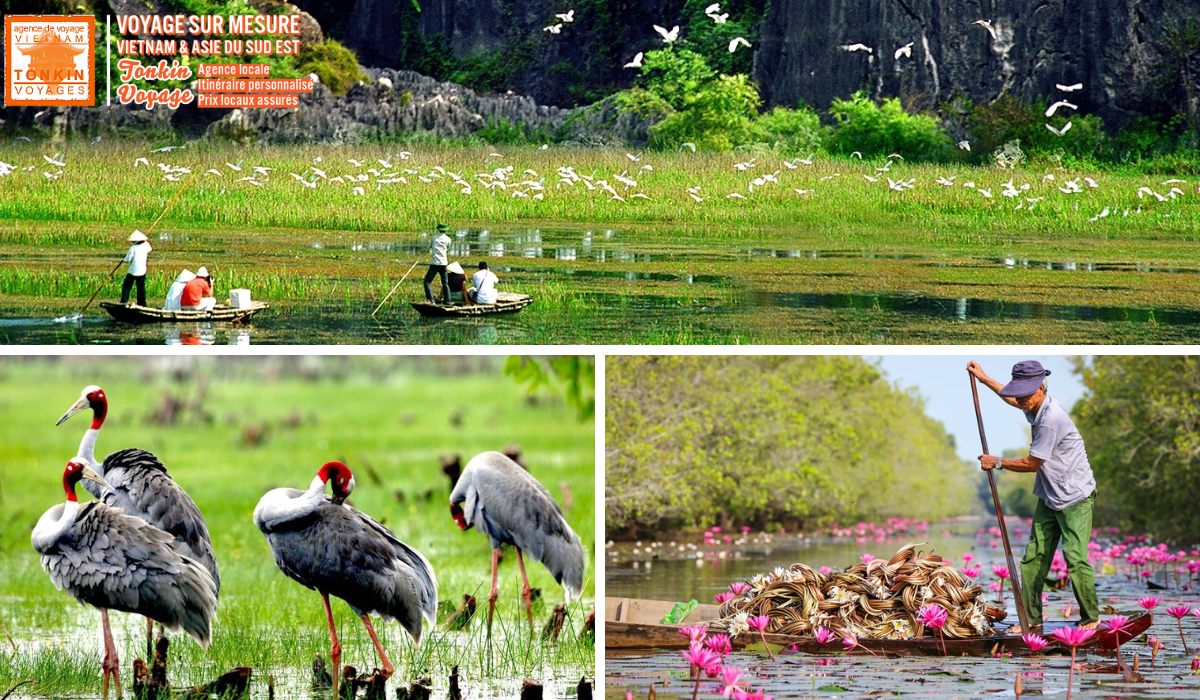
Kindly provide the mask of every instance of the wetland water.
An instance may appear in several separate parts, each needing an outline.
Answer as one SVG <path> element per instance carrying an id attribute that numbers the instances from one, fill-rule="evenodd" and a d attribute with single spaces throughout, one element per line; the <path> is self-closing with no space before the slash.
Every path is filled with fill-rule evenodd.
<path id="1" fill-rule="evenodd" d="M 991 658 L 874 657 L 866 654 L 820 656 L 786 653 L 774 664 L 764 652 L 745 651 L 732 653 L 726 662 L 752 676 L 751 687 L 778 698 L 873 698 L 906 695 L 941 699 L 962 698 L 1014 697 L 1014 681 L 1021 674 L 1024 695 L 1065 697 L 1071 657 Z M 657 548 L 661 558 L 648 562 L 647 548 L 624 542 L 606 553 L 606 596 L 709 602 L 731 582 L 800 561 L 811 566 L 849 567 L 867 551 L 886 560 L 908 541 L 929 542 L 927 547 L 961 567 L 963 552 L 971 552 L 986 573 L 979 580 L 985 585 L 996 578 L 990 574 L 992 564 L 1004 564 L 1003 550 L 991 540 L 929 532 L 883 542 L 856 543 L 851 540 L 776 538 L 770 543 L 729 547 L 726 556 L 696 558 L 696 551 L 678 552 L 679 540 L 674 555 L 660 554 L 670 547 Z M 1161 611 L 1176 604 L 1200 605 L 1200 595 L 1171 586 L 1168 590 L 1148 591 L 1145 583 L 1130 580 L 1123 574 L 1109 574 L 1096 578 L 1101 610 L 1109 606 L 1126 613 L 1139 610 L 1135 599 L 1152 593 L 1162 599 L 1149 634 L 1167 645 L 1151 669 L 1149 648 L 1143 636 L 1122 646 L 1127 664 L 1136 650 L 1140 658 L 1139 670 L 1149 682 L 1134 684 L 1124 682 L 1112 655 L 1079 655 L 1072 698 L 1200 698 L 1200 677 L 1191 673 L 1189 664 L 1197 649 L 1198 626 L 1185 619 L 1183 626 L 1192 654 L 1184 654 L 1176 621 Z M 692 683 L 686 682 L 687 666 L 679 651 L 605 652 L 605 696 L 611 700 L 623 700 L 626 691 L 633 691 L 635 700 L 644 699 L 652 682 L 660 697 L 691 697 Z M 1078 609 L 1069 586 L 1062 590 L 1047 589 L 1045 620 L 1060 620 L 1066 604 L 1072 605 L 1071 620 L 1078 621 Z M 701 683 L 700 698 L 722 697 L 713 682 Z M 1015 557 L 1019 558 L 1026 540 L 1010 531 Z M 1009 590 L 1005 593 L 1010 620 L 1016 617 Z"/>
<path id="2" fill-rule="evenodd" d="M 55 322 L 76 313 L 122 249 L 119 232 L 88 225 L 71 234 L 84 245 L 0 244 L 0 271 L 20 280 L 0 284 L 0 343 L 153 344 L 398 343 L 457 344 L 528 343 L 738 343 L 1027 341 L 1040 336 L 1073 343 L 1192 342 L 1200 329 L 1200 270 L 1177 259 L 1180 249 L 1165 245 L 1145 260 L 1125 260 L 1119 247 L 1081 245 L 1053 259 L 1020 259 L 1002 251 L 1021 248 L 1018 240 L 995 250 L 975 251 L 902 244 L 883 249 L 773 231 L 717 236 L 661 230 L 509 226 L 458 230 L 450 255 L 469 269 L 485 258 L 501 278 L 503 290 L 534 294 L 535 303 L 520 313 L 468 319 L 420 319 L 407 303 L 421 299 L 421 263 L 374 319 L 370 313 L 414 261 L 427 259 L 428 238 L 412 234 L 293 231 L 204 232 L 170 230 L 154 235 L 149 296 L 153 305 L 179 269 L 206 265 L 215 270 L 218 298 L 224 300 L 231 285 L 243 285 L 272 306 L 243 326 L 201 322 L 132 326 L 112 321 L 96 306 L 82 319 Z M 120 272 L 98 299 L 113 299 L 119 294 Z M 43 230 L 22 228 L 28 240 Z"/>

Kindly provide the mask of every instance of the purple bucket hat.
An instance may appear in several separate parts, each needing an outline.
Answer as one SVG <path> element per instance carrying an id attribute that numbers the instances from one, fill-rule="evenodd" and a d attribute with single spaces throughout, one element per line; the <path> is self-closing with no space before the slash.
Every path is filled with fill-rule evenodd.
<path id="1" fill-rule="evenodd" d="M 1044 378 L 1052 373 L 1035 360 L 1019 362 L 1012 367 L 1012 380 L 999 391 L 999 395 L 1003 397 L 1021 397 L 1034 394 L 1041 385 Z"/>

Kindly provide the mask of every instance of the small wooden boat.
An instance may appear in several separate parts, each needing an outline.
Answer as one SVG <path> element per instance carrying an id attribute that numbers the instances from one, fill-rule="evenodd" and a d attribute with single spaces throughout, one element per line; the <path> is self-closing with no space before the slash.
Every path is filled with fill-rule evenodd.
<path id="1" fill-rule="evenodd" d="M 236 308 L 220 305 L 211 310 L 167 310 L 130 304 L 126 305 L 112 302 L 100 302 L 100 306 L 106 310 L 115 320 L 136 324 L 193 321 L 217 321 L 239 323 L 268 307 L 267 302 L 255 301 L 247 308 Z"/>
<path id="2" fill-rule="evenodd" d="M 533 297 L 528 295 L 506 292 L 499 292 L 496 304 L 460 304 L 442 305 L 425 301 L 417 302 L 411 302 L 411 306 L 423 317 L 466 317 L 515 312 L 519 311 L 533 302 Z"/>
<path id="3" fill-rule="evenodd" d="M 674 603 L 661 601 L 605 597 L 605 649 L 685 649 L 689 641 L 677 630 L 681 625 L 664 624 L 660 621 L 673 609 Z M 1028 648 L 1019 636 L 1005 634 L 1011 624 L 999 623 L 994 636 L 957 639 L 944 638 L 946 655 L 992 656 L 999 654 L 1027 655 Z M 859 643 L 872 651 L 909 656 L 942 656 L 942 640 L 932 636 L 908 640 L 885 640 L 863 639 Z M 1152 615 L 1145 610 L 1131 615 L 1127 628 L 1116 634 L 1101 630 L 1081 648 L 1112 650 L 1145 632 L 1152 622 Z M 767 633 L 764 637 L 768 643 L 806 653 L 826 655 L 843 649 L 840 639 L 824 645 L 817 643 L 810 637 Z M 690 625 L 718 619 L 720 606 L 703 604 L 697 606 L 681 624 Z M 1038 653 L 1062 652 L 1069 653 L 1069 649 L 1050 636 L 1054 629 L 1068 624 L 1047 621 L 1042 635 L 1051 643 Z M 758 635 L 745 633 L 730 640 L 735 650 L 760 641 Z"/>

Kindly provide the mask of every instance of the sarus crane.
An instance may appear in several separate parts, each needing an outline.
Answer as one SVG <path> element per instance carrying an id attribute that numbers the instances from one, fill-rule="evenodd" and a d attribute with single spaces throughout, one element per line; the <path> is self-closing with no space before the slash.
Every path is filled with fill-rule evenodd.
<path id="1" fill-rule="evenodd" d="M 463 531 L 474 527 L 489 537 L 492 548 L 492 585 L 489 596 L 488 626 L 489 632 L 498 594 L 498 567 L 501 544 L 509 544 L 516 548 L 523 585 L 521 592 L 531 629 L 533 625 L 531 587 L 524 566 L 523 553 L 542 563 L 558 583 L 564 586 L 567 604 L 581 595 L 585 568 L 585 554 L 580 539 L 568 524 L 559 507 L 545 487 L 513 460 L 498 452 L 484 452 L 471 459 L 456 484 L 450 496 L 452 518 Z"/>
<path id="2" fill-rule="evenodd" d="M 102 387 L 91 385 L 83 389 L 80 397 L 58 421 L 56 427 L 74 415 L 88 409 L 93 413 L 92 423 L 85 432 L 79 446 L 77 456 L 85 461 L 110 485 L 106 492 L 96 483 L 85 481 L 83 485 L 87 491 L 110 506 L 119 508 L 170 534 L 181 553 L 203 564 L 216 584 L 218 593 L 220 584 L 219 570 L 204 517 L 192 498 L 171 477 L 162 461 L 152 453 L 138 448 L 128 448 L 109 454 L 101 464 L 95 457 L 95 443 L 108 411 L 108 399 Z M 152 625 L 148 624 L 147 653 L 152 654 Z"/>
<path id="3" fill-rule="evenodd" d="M 100 609 L 103 630 L 104 656 L 102 662 L 104 698 L 108 696 L 110 675 L 116 686 L 117 698 L 121 697 L 119 662 L 108 618 L 109 609 L 142 615 L 174 631 L 184 631 L 206 649 L 211 637 L 211 623 L 217 604 L 216 584 L 204 566 L 179 552 L 168 533 L 101 501 L 80 506 L 74 489 L 81 479 L 105 489 L 105 481 L 81 458 L 74 458 L 66 464 L 62 479 L 67 502 L 52 507 L 39 519 L 30 539 L 54 585 L 80 602 Z"/>
<path id="4" fill-rule="evenodd" d="M 320 468 L 307 490 L 276 488 L 263 495 L 254 511 L 255 524 L 265 534 L 278 567 L 293 580 L 321 594 L 329 626 L 334 697 L 337 697 L 341 651 L 328 596 L 342 598 L 360 618 L 373 641 L 385 678 L 395 671 L 373 628 L 370 615 L 398 621 L 417 644 L 421 641 L 423 620 L 436 624 L 437 584 L 432 567 L 421 553 L 398 539 L 388 528 L 344 502 L 356 485 L 351 470 L 341 462 L 328 462 Z M 325 484 L 330 483 L 333 497 L 325 495 Z"/>

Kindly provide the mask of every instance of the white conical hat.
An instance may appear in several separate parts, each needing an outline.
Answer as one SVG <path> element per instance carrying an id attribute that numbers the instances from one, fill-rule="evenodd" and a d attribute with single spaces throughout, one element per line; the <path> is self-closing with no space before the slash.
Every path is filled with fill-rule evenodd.
<path id="1" fill-rule="evenodd" d="M 203 266 L 199 268 L 196 274 L 197 277 L 206 277 L 204 278 L 210 277 L 206 267 Z"/>
<path id="2" fill-rule="evenodd" d="M 147 236 L 139 230 L 135 230 L 128 238 L 127 240 L 131 242 L 143 242 L 148 240 Z"/>
<path id="3" fill-rule="evenodd" d="M 449 272 L 453 272 L 457 274 L 465 274 L 465 273 L 459 262 L 455 261 L 446 267 Z"/>

